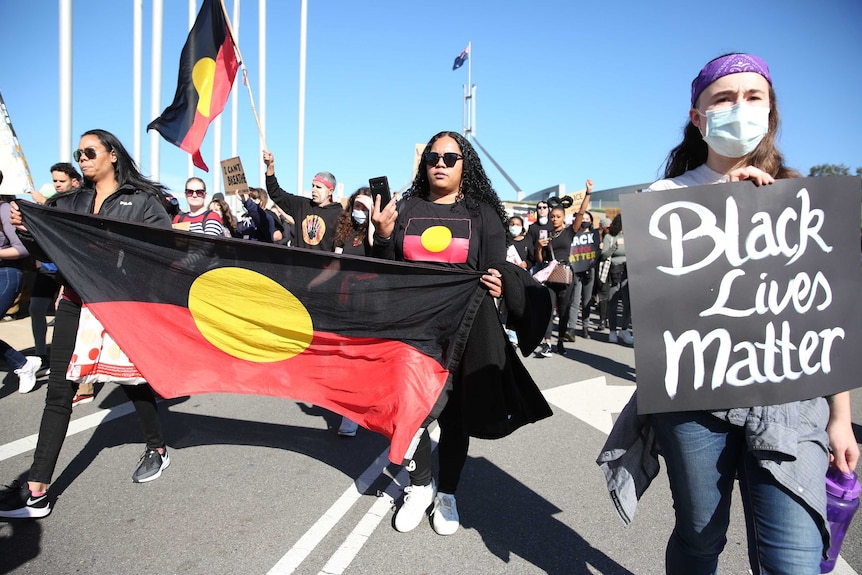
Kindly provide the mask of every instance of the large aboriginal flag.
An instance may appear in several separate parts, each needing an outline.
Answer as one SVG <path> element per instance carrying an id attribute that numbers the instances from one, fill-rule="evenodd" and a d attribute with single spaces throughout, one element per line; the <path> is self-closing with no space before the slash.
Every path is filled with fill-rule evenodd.
<path id="1" fill-rule="evenodd" d="M 159 228 L 19 202 L 26 224 L 38 243 L 151 385 L 165 398 L 216 392 L 270 395 L 308 402 L 331 410 L 391 438 L 390 460 L 401 463 L 417 430 L 431 413 L 442 409 L 441 394 L 459 360 L 473 318 L 486 291 L 479 286 L 480 273 L 328 253 Z"/>
<path id="2" fill-rule="evenodd" d="M 177 90 L 172 104 L 156 119 L 149 124 L 147 130 L 155 129 L 169 142 L 192 154 L 194 165 L 203 170 L 209 171 L 200 154 L 200 148 L 208 127 L 212 120 L 221 113 L 225 105 L 238 69 L 237 56 L 220 1 L 204 0 L 203 4 L 189 35 L 181 55 Z"/>

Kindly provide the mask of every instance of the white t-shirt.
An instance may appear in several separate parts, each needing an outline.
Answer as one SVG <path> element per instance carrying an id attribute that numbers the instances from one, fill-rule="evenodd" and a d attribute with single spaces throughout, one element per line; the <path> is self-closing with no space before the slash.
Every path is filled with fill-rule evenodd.
<path id="1" fill-rule="evenodd" d="M 657 181 L 650 186 L 646 191 L 657 191 L 712 184 L 729 182 L 729 176 L 714 171 L 705 164 L 702 165 L 692 170 L 690 170 L 677 177 Z"/>

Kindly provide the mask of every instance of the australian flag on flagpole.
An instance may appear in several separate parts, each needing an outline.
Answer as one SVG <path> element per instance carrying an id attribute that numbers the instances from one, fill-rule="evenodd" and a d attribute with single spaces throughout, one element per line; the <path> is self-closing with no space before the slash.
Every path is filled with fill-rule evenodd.
<path id="1" fill-rule="evenodd" d="M 461 67 L 468 58 L 469 56 L 470 45 L 468 42 L 468 46 L 455 58 L 452 69 L 454 71 Z"/>

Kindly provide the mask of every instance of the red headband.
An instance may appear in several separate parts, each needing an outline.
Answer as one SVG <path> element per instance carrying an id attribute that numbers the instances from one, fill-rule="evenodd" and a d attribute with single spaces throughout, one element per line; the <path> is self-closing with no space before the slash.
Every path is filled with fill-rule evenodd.
<path id="1" fill-rule="evenodd" d="M 322 184 L 326 187 L 331 191 L 333 191 L 334 187 L 332 183 L 322 177 L 318 176 L 317 176 L 313 178 L 313 182 L 317 182 Z"/>

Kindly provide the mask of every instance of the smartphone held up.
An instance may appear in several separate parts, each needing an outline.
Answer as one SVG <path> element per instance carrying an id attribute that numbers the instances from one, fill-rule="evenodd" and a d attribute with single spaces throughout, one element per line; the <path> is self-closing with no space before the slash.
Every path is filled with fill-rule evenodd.
<path id="1" fill-rule="evenodd" d="M 387 176 L 382 176 L 369 179 L 369 187 L 371 191 L 372 198 L 376 199 L 379 195 L 380 199 L 380 203 L 379 203 L 381 210 L 391 201 L 391 194 Z"/>

